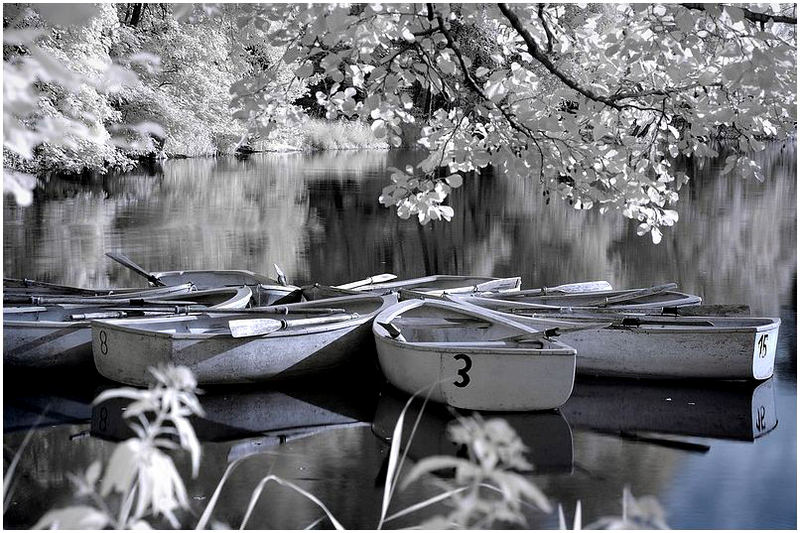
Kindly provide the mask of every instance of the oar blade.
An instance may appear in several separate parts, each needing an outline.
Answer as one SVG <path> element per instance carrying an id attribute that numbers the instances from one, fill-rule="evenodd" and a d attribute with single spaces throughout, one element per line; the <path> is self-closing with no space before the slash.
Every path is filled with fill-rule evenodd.
<path id="1" fill-rule="evenodd" d="M 273 332 L 278 331 L 283 327 L 282 322 L 278 320 L 266 318 L 260 318 L 258 319 L 235 319 L 228 322 L 232 337 L 237 338 L 242 338 L 266 335 Z"/>
<path id="2" fill-rule="evenodd" d="M 282 270 L 278 265 L 274 263 L 273 265 L 277 275 L 277 281 L 278 281 L 280 285 L 286 286 L 288 285 L 288 281 L 286 276 Z"/>
<path id="3" fill-rule="evenodd" d="M 367 285 L 383 283 L 396 279 L 396 275 L 389 273 L 385 273 L 376 275 L 363 279 L 336 286 L 333 288 L 344 289 L 353 289 Z"/>
<path id="4" fill-rule="evenodd" d="M 156 277 L 122 253 L 106 252 L 106 256 L 118 262 L 127 268 L 142 276 L 152 283 L 156 286 L 165 286 L 166 284 L 162 282 Z"/>
<path id="5" fill-rule="evenodd" d="M 587 282 L 582 282 L 560 285 L 549 290 L 555 290 L 566 293 L 598 292 L 603 291 L 609 291 L 613 290 L 612 285 L 606 281 L 591 281 Z"/>

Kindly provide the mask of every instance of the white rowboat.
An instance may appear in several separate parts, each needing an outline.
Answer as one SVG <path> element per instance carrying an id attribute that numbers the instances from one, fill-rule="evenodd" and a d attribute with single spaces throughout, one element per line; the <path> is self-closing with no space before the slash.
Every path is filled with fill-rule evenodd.
<path id="1" fill-rule="evenodd" d="M 138 288 L 85 288 L 62 285 L 23 279 L 4 278 L 3 293 L 4 304 L 25 303 L 32 303 L 31 297 L 77 297 L 90 298 L 94 297 L 111 298 L 153 298 L 190 292 L 194 287 L 187 283 L 164 287 Z"/>
<path id="2" fill-rule="evenodd" d="M 547 310 L 600 308 L 620 311 L 659 308 L 675 308 L 699 305 L 702 301 L 701 297 L 672 290 L 673 284 L 649 288 L 563 294 L 543 294 L 539 292 L 525 291 L 487 295 L 471 295 L 467 301 L 491 309 L 505 311 L 515 309 L 524 311 L 528 309 L 543 311 Z"/>
<path id="3" fill-rule="evenodd" d="M 199 290 L 227 287 L 235 287 L 246 286 L 251 288 L 253 305 L 260 306 L 270 305 L 284 298 L 299 288 L 247 270 L 181 270 L 158 272 L 149 272 L 134 262 L 124 254 L 107 252 L 107 256 L 148 280 L 152 286 L 169 286 L 187 283 L 191 283 Z"/>
<path id="4" fill-rule="evenodd" d="M 230 309 L 246 307 L 251 297 L 251 291 L 244 287 L 190 292 L 187 284 L 183 293 L 169 296 L 160 296 L 154 299 L 123 298 L 118 295 L 114 298 L 89 298 L 41 297 L 45 302 L 50 301 L 48 305 L 21 307 L 4 307 L 3 312 L 3 360 L 6 365 L 22 368 L 62 368 L 79 366 L 92 363 L 90 318 L 112 314 L 119 317 L 125 316 L 141 305 L 148 305 L 151 313 L 169 314 L 173 308 L 194 304 L 203 305 L 210 309 Z"/>
<path id="5" fill-rule="evenodd" d="M 575 350 L 559 342 L 536 336 L 537 332 L 499 314 L 476 308 L 467 309 L 456 303 L 436 300 L 408 300 L 391 307 L 377 316 L 373 328 L 381 368 L 391 384 L 410 394 L 430 395 L 430 399 L 460 408 L 481 410 L 518 411 L 553 409 L 563 404 L 571 393 L 575 371 Z M 522 334 L 527 335 L 526 339 L 517 338 Z"/>
<path id="6" fill-rule="evenodd" d="M 730 380 L 753 379 L 762 380 L 772 377 L 780 322 L 779 318 L 738 317 L 663 316 L 582 312 L 578 313 L 547 313 L 539 315 L 524 316 L 519 314 L 505 316 L 533 328 L 547 328 L 558 327 L 563 330 L 558 339 L 577 350 L 577 373 L 586 375 L 665 379 L 684 378 L 726 379 Z M 599 322 L 612 322 L 609 326 L 600 329 L 570 331 L 569 328 Z"/>
<path id="7" fill-rule="evenodd" d="M 200 384 L 219 384 L 269 381 L 315 374 L 357 359 L 370 344 L 370 323 L 380 310 L 396 301 L 396 295 L 380 296 L 367 294 L 336 297 L 272 307 L 264 311 L 250 309 L 240 314 L 223 314 L 213 313 L 183 317 L 122 320 L 100 320 L 91 322 L 94 360 L 98 371 L 107 378 L 130 385 L 146 385 L 153 380 L 148 368 L 168 363 L 186 366 L 193 372 Z M 233 336 L 236 329 L 242 336 Z"/>

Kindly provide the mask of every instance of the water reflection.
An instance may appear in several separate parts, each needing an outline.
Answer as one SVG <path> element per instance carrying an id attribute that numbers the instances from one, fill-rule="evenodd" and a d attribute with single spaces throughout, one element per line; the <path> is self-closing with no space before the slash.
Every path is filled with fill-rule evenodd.
<path id="1" fill-rule="evenodd" d="M 570 474 L 573 469 L 573 436 L 569 422 L 557 411 L 523 413 L 481 413 L 484 418 L 499 416 L 506 420 L 529 448 L 527 456 L 537 474 Z M 423 398 L 416 398 L 405 413 L 402 442 L 408 458 L 415 461 L 434 455 L 454 455 L 466 457 L 466 452 L 450 440 L 447 428 L 450 424 L 457 423 L 457 416 L 469 416 L 470 412 L 455 410 L 439 404 L 428 403 L 423 406 Z M 377 437 L 391 442 L 394 429 L 409 396 L 388 386 L 382 390 L 372 425 L 372 431 Z"/>
<path id="2" fill-rule="evenodd" d="M 654 382 L 627 380 L 587 379 L 578 381 L 569 400 L 560 410 L 573 426 L 590 429 L 597 432 L 610 434 L 651 432 L 687 436 L 752 441 L 772 431 L 779 424 L 775 406 L 773 378 L 762 382 L 708 382 L 696 383 Z"/>
<path id="3" fill-rule="evenodd" d="M 340 429 L 370 422 L 374 413 L 376 396 L 372 387 L 354 387 L 351 382 L 345 387 L 316 382 L 299 386 L 276 388 L 211 388 L 199 396 L 205 415 L 201 417 L 192 417 L 191 422 L 200 441 L 229 441 L 256 435 L 273 439 L 277 442 L 317 433 L 321 430 Z M 91 435 L 114 441 L 124 440 L 135 436 L 124 415 L 130 400 L 126 398 L 111 398 L 91 407 Z"/>
<path id="4" fill-rule="evenodd" d="M 571 509 L 580 497 L 586 521 L 618 511 L 623 486 L 630 485 L 635 495 L 655 494 L 667 508 L 669 525 L 680 527 L 794 527 L 796 519 L 796 301 L 796 163 L 793 143 L 784 150 L 775 145 L 759 156 L 768 171 L 763 185 L 719 175 L 719 162 L 709 162 L 681 192 L 680 221 L 658 246 L 635 236 L 634 223 L 613 215 L 577 211 L 558 201 L 546 206 L 535 180 L 510 181 L 493 175 L 468 179 L 450 200 L 457 215 L 452 223 L 423 227 L 400 219 L 377 202 L 388 168 L 417 161 L 419 153 L 260 154 L 244 159 L 228 158 L 166 161 L 162 166 L 123 175 L 94 178 L 78 184 L 52 179 L 28 209 L 4 204 L 4 275 L 89 286 L 142 286 L 142 280 L 103 256 L 104 251 L 122 250 L 150 270 L 218 268 L 241 268 L 269 274 L 277 262 L 293 282 L 342 282 L 389 270 L 403 277 L 429 273 L 522 276 L 525 287 L 603 278 L 622 288 L 676 280 L 683 291 L 699 294 L 709 303 L 745 303 L 756 313 L 782 317 L 775 379 L 749 388 L 662 389 L 659 385 L 630 382 L 623 387 L 579 383 L 555 427 L 571 429 L 571 440 L 539 459 L 563 466 L 533 477 L 551 498 Z M 373 528 L 380 513 L 382 471 L 389 445 L 372 431 L 387 424 L 380 414 L 395 412 L 382 403 L 374 419 L 375 398 L 330 405 L 341 393 L 323 393 L 325 402 L 282 390 L 209 395 L 207 402 L 220 401 L 208 434 L 215 442 L 204 443 L 203 472 L 189 487 L 200 507 L 233 457 L 248 456 L 231 485 L 222 492 L 218 518 L 237 527 L 252 489 L 269 472 L 290 478 L 320 497 L 350 527 Z M 6 516 L 6 524 L 28 526 L 47 509 L 71 498 L 66 473 L 84 469 L 96 459 L 107 459 L 114 443 L 88 436 L 95 385 L 82 379 L 65 380 L 68 389 L 25 390 L 34 378 L 4 391 L 5 445 L 15 451 L 40 407 L 49 405 L 50 417 L 22 457 L 18 498 Z M 303 528 L 320 516 L 315 505 L 282 488 L 270 487 L 258 504 L 251 527 Z M 639 440 L 619 439 L 619 432 L 687 435 L 710 450 L 702 454 Z M 293 410 L 286 405 L 300 406 L 331 424 L 321 433 L 299 431 L 297 441 L 287 437 Z M 423 483 L 397 497 L 397 510 L 435 494 L 434 486 Z M 531 512 L 531 527 L 555 527 L 557 519 Z M 431 444 L 440 445 L 444 417 L 432 420 Z M 779 426 L 757 440 L 763 403 L 763 427 Z M 189 472 L 188 458 L 180 458 L 182 472 Z M 336 429 L 351 420 L 362 426 Z M 711 507 L 706 494 L 717 495 Z"/>

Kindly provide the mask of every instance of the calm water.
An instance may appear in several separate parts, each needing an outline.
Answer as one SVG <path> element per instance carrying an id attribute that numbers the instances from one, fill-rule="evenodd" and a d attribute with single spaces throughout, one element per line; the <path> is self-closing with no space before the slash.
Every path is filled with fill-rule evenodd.
<path id="1" fill-rule="evenodd" d="M 470 179 L 451 199 L 456 215 L 452 223 L 425 227 L 400 219 L 377 202 L 388 168 L 415 161 L 417 154 L 374 152 L 169 161 L 156 168 L 74 184 L 53 179 L 38 194 L 32 208 L 4 206 L 3 275 L 90 286 L 142 286 L 138 278 L 102 255 L 106 251 L 123 251 L 147 269 L 240 268 L 272 274 L 272 263 L 278 263 L 293 283 L 339 283 L 386 271 L 405 277 L 432 273 L 523 276 L 523 286 L 555 285 L 570 281 L 606 279 L 616 287 L 637 287 L 672 281 L 710 303 L 747 303 L 755 314 L 782 317 L 775 377 L 762 384 L 657 383 L 601 380 L 579 381 L 572 398 L 560 412 L 512 415 L 509 420 L 530 446 L 539 472 L 531 478 L 570 514 L 580 498 L 586 523 L 621 510 L 622 487 L 629 486 L 635 495 L 654 495 L 664 508 L 669 525 L 676 528 L 796 528 L 796 146 L 775 146 L 761 156 L 768 173 L 764 184 L 716 176 L 721 166 L 710 161 L 681 192 L 680 221 L 657 246 L 635 235 L 635 224 L 612 214 L 576 211 L 558 201 L 546 206 L 535 180 L 512 182 L 498 176 Z M 318 383 L 281 389 L 210 390 L 203 399 L 209 419 L 197 424 L 204 452 L 202 473 L 188 485 L 195 507 L 201 510 L 230 459 L 248 455 L 223 492 L 217 519 L 238 527 L 251 492 L 262 477 L 272 472 L 292 480 L 321 498 L 348 528 L 374 528 L 379 514 L 388 436 L 404 399 L 374 377 L 339 373 Z M 47 508 L 70 501 L 68 472 L 84 470 L 93 460 L 110 456 L 114 439 L 126 438 L 117 405 L 90 406 L 91 398 L 107 384 L 88 376 L 38 379 L 6 373 L 4 397 L 5 466 L 33 422 L 41 424 L 22 456 L 13 501 L 5 516 L 5 527 L 29 527 Z M 320 517 L 317 507 L 277 485 L 265 490 L 248 527 L 301 529 Z M 444 431 L 450 414 L 434 408 L 425 413 L 419 436 L 408 450 L 411 463 L 427 455 L 451 451 Z M 393 510 L 420 501 L 436 493 L 430 479 L 397 495 Z M 530 527 L 556 527 L 556 517 L 529 511 Z M 391 525 L 409 527 L 415 519 Z"/>

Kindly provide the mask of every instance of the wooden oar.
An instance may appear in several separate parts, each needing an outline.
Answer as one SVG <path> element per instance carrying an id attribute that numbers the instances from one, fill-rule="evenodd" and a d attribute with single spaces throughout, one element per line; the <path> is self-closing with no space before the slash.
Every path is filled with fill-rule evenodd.
<path id="1" fill-rule="evenodd" d="M 47 307 L 40 307 L 4 307 L 2 310 L 3 315 L 8 314 L 25 313 L 36 312 L 40 312 L 47 311 Z"/>
<path id="2" fill-rule="evenodd" d="M 396 275 L 389 273 L 385 273 L 366 278 L 361 280 L 351 282 L 340 285 L 334 286 L 334 288 L 341 289 L 352 289 L 363 286 L 373 284 L 383 283 L 397 278 Z"/>
<path id="3" fill-rule="evenodd" d="M 276 278 L 279 284 L 284 286 L 288 286 L 287 277 L 278 265 L 274 263 L 273 265 L 276 272 L 277 278 Z"/>
<path id="4" fill-rule="evenodd" d="M 664 284 L 637 290 L 611 297 L 599 298 L 596 300 L 588 302 L 583 302 L 580 306 L 604 306 L 617 304 L 638 299 L 677 288 L 677 284 L 673 283 Z"/>
<path id="5" fill-rule="evenodd" d="M 91 313 L 78 313 L 70 315 L 70 319 L 79 321 L 88 320 L 111 319 L 127 318 L 134 316 L 143 316 L 145 313 L 139 313 L 132 310 L 126 311 L 106 311 Z M 163 314 L 172 314 L 167 312 Z"/>
<path id="6" fill-rule="evenodd" d="M 281 330 L 289 328 L 318 325 L 339 322 L 359 318 L 358 313 L 352 314 L 345 314 L 314 318 L 282 320 L 278 320 L 266 318 L 256 319 L 248 319 L 230 320 L 228 324 L 233 338 L 240 338 L 266 335 Z"/>
<path id="7" fill-rule="evenodd" d="M 580 282 L 560 285 L 553 287 L 546 287 L 505 292 L 494 295 L 486 295 L 486 297 L 497 298 L 533 296 L 546 295 L 553 293 L 563 294 L 568 293 L 579 293 L 608 291 L 613 290 L 611 284 L 606 281 L 591 281 L 587 282 Z"/>
<path id="8" fill-rule="evenodd" d="M 154 285 L 157 286 L 168 286 L 158 278 L 134 262 L 124 254 L 111 252 L 107 252 L 105 255 L 118 262 L 127 268 L 144 277 Z"/>
<path id="9" fill-rule="evenodd" d="M 558 336 L 564 333 L 568 333 L 585 330 L 602 329 L 611 326 L 612 322 L 596 323 L 586 325 L 564 326 L 560 326 L 549 328 L 533 333 L 529 333 L 507 337 L 497 340 L 504 341 L 530 342 Z"/>
<path id="10" fill-rule="evenodd" d="M 168 312 L 175 314 L 203 313 L 214 314 L 287 314 L 290 312 L 295 312 L 299 314 L 322 314 L 343 313 L 347 310 L 340 308 L 315 308 L 288 310 L 283 306 L 258 307 L 242 309 L 217 309 L 205 306 L 198 305 L 194 306 L 174 306 L 172 310 L 167 307 L 143 307 L 103 308 L 107 311 L 132 312 L 149 312 L 153 313 Z"/>
<path id="11" fill-rule="evenodd" d="M 165 300 L 141 298 L 122 298 L 100 297 L 85 297 L 33 296 L 21 297 L 23 296 L 11 296 L 3 298 L 5 303 L 28 303 L 39 306 L 46 305 L 72 304 L 81 305 L 118 305 L 166 305 L 170 306 L 179 305 L 195 305 L 196 301 L 169 300 Z"/>

